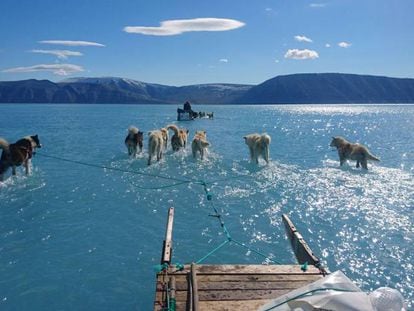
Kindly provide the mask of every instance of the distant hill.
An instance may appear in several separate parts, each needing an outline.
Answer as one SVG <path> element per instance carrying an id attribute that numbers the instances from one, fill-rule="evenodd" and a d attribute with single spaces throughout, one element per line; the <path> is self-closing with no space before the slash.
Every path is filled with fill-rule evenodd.
<path id="1" fill-rule="evenodd" d="M 70 78 L 57 83 L 46 80 L 28 80 L 0 82 L 0 103 L 112 103 L 151 104 L 182 104 L 186 99 L 196 104 L 272 104 L 313 103 L 317 104 L 334 103 L 414 103 L 414 79 L 407 79 L 362 75 L 334 73 L 323 73 L 319 74 L 298 74 L 279 76 L 266 81 L 256 86 L 235 84 L 204 84 L 179 87 L 147 83 L 129 79 L 113 77 L 93 78 Z"/>
<path id="2" fill-rule="evenodd" d="M 0 103 L 124 103 L 147 104 L 182 104 L 184 101 L 189 100 L 194 103 L 212 104 L 223 103 L 228 103 L 242 96 L 246 91 L 252 87 L 248 85 L 224 84 L 206 84 L 178 87 L 147 83 L 128 79 L 112 77 L 105 77 L 103 78 L 73 78 L 64 80 L 58 83 L 54 83 L 47 80 L 28 80 L 4 82 L 0 82 Z"/>
<path id="3" fill-rule="evenodd" d="M 279 76 L 266 81 L 252 88 L 240 97 L 235 100 L 239 103 L 264 104 L 269 104 L 284 103 L 288 104 L 297 103 L 313 103 L 317 104 L 336 103 L 414 103 L 414 79 L 407 79 L 351 74 L 329 73 L 323 73 L 321 74 L 298 74 Z"/>

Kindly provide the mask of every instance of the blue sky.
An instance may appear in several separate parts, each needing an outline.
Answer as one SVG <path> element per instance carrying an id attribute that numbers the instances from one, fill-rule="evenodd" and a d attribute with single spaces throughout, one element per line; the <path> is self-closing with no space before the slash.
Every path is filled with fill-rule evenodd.
<path id="1" fill-rule="evenodd" d="M 86 77 L 117 76 L 148 82 L 171 85 L 184 85 L 219 82 L 257 84 L 278 75 L 308 72 L 338 72 L 414 78 L 414 0 L 341 0 L 324 1 L 284 0 L 233 1 L 227 0 L 190 1 L 90 0 L 0 0 L 0 80 L 4 81 L 34 78 L 56 81 L 72 77 Z"/>

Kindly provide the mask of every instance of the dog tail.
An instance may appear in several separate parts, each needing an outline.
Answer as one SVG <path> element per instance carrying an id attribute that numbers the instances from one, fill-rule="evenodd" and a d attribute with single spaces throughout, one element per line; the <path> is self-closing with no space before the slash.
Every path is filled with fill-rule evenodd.
<path id="1" fill-rule="evenodd" d="M 0 139 L 0 149 L 2 149 L 6 151 L 9 151 L 9 145 L 10 145 L 5 139 L 1 138 Z"/>
<path id="2" fill-rule="evenodd" d="M 133 126 L 129 126 L 128 131 L 130 134 L 138 134 L 139 131 L 137 127 Z"/>
<path id="3" fill-rule="evenodd" d="M 173 131 L 175 135 L 179 136 L 177 135 L 179 135 L 179 130 L 177 126 L 173 124 L 171 124 L 167 126 L 167 129 L 169 129 Z"/>
<path id="4" fill-rule="evenodd" d="M 367 159 L 370 160 L 376 161 L 380 161 L 380 159 L 371 154 L 372 153 L 367 152 Z"/>
<path id="5" fill-rule="evenodd" d="M 262 142 L 266 145 L 269 145 L 271 142 L 271 137 L 267 134 L 265 133 L 261 135 Z"/>

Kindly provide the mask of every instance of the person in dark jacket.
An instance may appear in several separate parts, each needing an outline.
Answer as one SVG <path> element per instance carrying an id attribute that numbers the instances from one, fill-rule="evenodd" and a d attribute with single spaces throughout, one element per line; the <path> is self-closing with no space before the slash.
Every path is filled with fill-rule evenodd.
<path id="1" fill-rule="evenodd" d="M 187 111 L 191 111 L 192 113 L 192 108 L 190 102 L 186 101 L 184 104 L 184 110 Z"/>

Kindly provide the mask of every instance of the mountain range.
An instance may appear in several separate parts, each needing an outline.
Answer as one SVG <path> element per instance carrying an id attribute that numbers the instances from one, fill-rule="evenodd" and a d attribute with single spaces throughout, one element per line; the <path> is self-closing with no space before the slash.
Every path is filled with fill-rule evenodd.
<path id="1" fill-rule="evenodd" d="M 177 87 L 143 82 L 129 79 L 113 77 L 93 78 L 71 78 L 56 83 L 48 80 L 37 80 L 33 79 L 17 81 L 0 81 L 0 103 L 98 103 L 161 104 L 180 104 L 188 100 L 194 104 L 297 104 L 357 103 L 414 103 L 414 79 L 337 73 L 309 73 L 278 76 L 257 85 L 229 84 L 222 83 L 193 85 Z"/>

